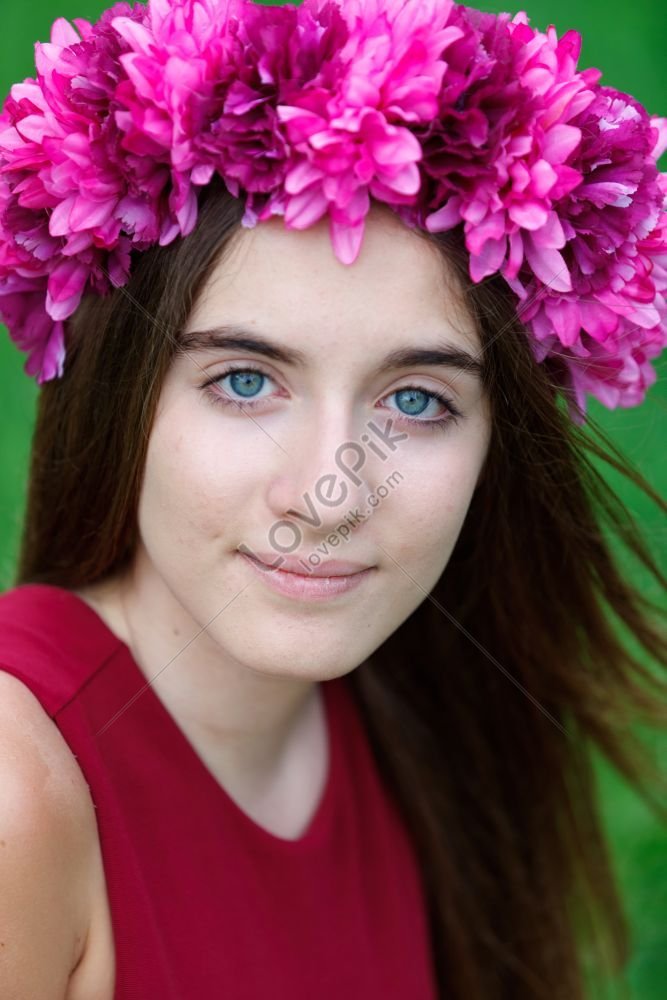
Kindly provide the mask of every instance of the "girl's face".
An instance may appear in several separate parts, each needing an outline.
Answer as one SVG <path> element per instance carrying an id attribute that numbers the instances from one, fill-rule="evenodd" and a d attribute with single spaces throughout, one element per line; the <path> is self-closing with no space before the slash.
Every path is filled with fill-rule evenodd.
<path id="1" fill-rule="evenodd" d="M 239 234 L 203 291 L 183 333 L 186 352 L 177 356 L 164 383 L 149 444 L 139 509 L 140 544 L 132 581 L 157 615 L 183 637 L 207 626 L 196 642 L 202 654 L 224 657 L 259 673 L 322 681 L 348 672 L 365 660 L 424 601 L 444 570 L 458 536 L 485 459 L 490 436 L 489 407 L 478 372 L 436 362 L 435 352 L 456 352 L 480 359 L 481 347 L 470 318 L 464 314 L 437 253 L 388 211 L 374 207 L 367 219 L 362 251 L 353 265 L 343 265 L 334 257 L 326 220 L 302 232 L 288 231 L 277 217 Z M 243 550 L 280 565 L 283 558 L 302 559 L 302 574 L 332 558 L 372 569 L 351 589 L 320 600 L 277 592 Z M 246 343 L 225 347 L 222 337 L 239 337 Z M 419 350 L 432 356 L 406 357 Z"/>

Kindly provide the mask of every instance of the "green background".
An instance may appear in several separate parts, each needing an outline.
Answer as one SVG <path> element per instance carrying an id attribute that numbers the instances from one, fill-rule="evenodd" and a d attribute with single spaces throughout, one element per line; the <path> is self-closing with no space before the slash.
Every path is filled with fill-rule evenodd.
<path id="1" fill-rule="evenodd" d="M 597 765 L 603 798 L 603 807 L 615 864 L 630 917 L 634 949 L 628 976 L 635 1000 L 664 1000 L 667 980 L 667 834 L 642 803 L 600 760 Z M 510 11 L 525 10 L 534 26 L 543 29 L 553 22 L 560 33 L 571 27 L 581 31 L 584 41 L 580 65 L 603 68 L 603 82 L 634 95 L 654 114 L 667 115 L 667 0 L 635 0 L 631 3 L 608 0 L 528 0 Z M 23 356 L 0 329 L 0 390 L 3 418 L 0 429 L 0 589 L 11 587 L 24 499 L 28 453 L 37 388 L 23 373 Z M 609 411 L 592 399 L 589 412 L 623 452 L 663 496 L 667 495 L 667 464 L 665 460 L 667 355 L 657 365 L 658 379 L 640 408 Z M 105 5 L 89 0 L 34 0 L 29 4 L 14 3 L 3 5 L 3 28 L 0 37 L 0 99 L 4 99 L 12 83 L 34 74 L 33 43 L 48 40 L 50 25 L 56 17 L 97 19 Z M 645 496 L 604 465 L 601 469 L 641 524 L 657 559 L 664 566 L 667 547 L 664 519 Z M 664 596 L 642 570 L 627 561 L 627 573 L 664 606 Z M 655 752 L 664 761 L 667 756 L 664 737 L 647 733 Z M 509 8 L 504 4 L 488 0 L 479 6 L 496 13 Z M 590 1000 L 602 1000 L 601 992 Z M 615 995 L 612 989 L 604 997 Z"/>

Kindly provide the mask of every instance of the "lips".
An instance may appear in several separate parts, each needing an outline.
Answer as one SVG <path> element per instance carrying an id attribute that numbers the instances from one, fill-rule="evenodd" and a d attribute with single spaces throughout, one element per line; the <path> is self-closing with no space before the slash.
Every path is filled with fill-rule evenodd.
<path id="1" fill-rule="evenodd" d="M 293 555 L 288 556 L 278 553 L 265 553 L 249 550 L 244 553 L 270 571 L 278 570 L 288 573 L 311 577 L 337 577 L 350 576 L 372 568 L 370 564 L 339 560 L 329 560 L 315 564 L 309 561 L 306 556 L 300 558 Z"/>
<path id="2" fill-rule="evenodd" d="M 344 595 L 364 586 L 364 582 L 372 578 L 375 567 L 369 567 L 349 573 L 334 575 L 307 575 L 303 572 L 297 573 L 277 568 L 272 569 L 266 564 L 245 552 L 238 552 L 267 588 L 293 601 L 321 603 L 325 606 L 336 600 L 345 600 Z M 331 561 L 318 569 L 327 571 L 330 566 L 343 566 L 347 568 L 358 564 Z"/>

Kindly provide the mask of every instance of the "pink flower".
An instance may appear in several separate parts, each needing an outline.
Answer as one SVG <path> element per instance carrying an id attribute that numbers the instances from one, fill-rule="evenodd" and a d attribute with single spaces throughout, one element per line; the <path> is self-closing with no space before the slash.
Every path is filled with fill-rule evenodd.
<path id="1" fill-rule="evenodd" d="M 3 320 L 12 332 L 12 337 L 18 347 L 28 355 L 25 370 L 28 375 L 35 376 L 40 383 L 63 375 L 65 357 L 64 326 L 62 321 L 54 322 L 44 309 L 44 290 L 41 282 L 35 282 L 32 288 L 29 282 L 9 279 L 3 282 L 1 303 Z"/>
<path id="2" fill-rule="evenodd" d="M 551 204 L 578 184 L 582 176 L 567 163 L 582 138 L 580 130 L 570 122 L 595 98 L 590 86 L 598 71 L 575 72 L 581 38 L 572 31 L 559 40 L 553 28 L 543 35 L 528 26 L 521 16 L 510 22 L 505 14 L 498 18 L 459 8 L 457 18 L 469 28 L 450 52 L 452 73 L 442 92 L 438 118 L 423 134 L 425 153 L 423 168 L 427 176 L 427 212 L 424 225 L 432 232 L 453 227 L 462 219 L 471 260 L 471 275 L 476 282 L 502 269 L 506 277 L 515 278 L 526 259 L 542 281 L 561 291 L 569 290 L 572 280 L 559 250 L 565 245 L 565 235 Z"/>
<path id="3" fill-rule="evenodd" d="M 437 95 L 447 66 L 441 55 L 462 32 L 447 24 L 452 8 L 451 0 L 392 0 L 388 2 L 352 0 L 342 7 L 350 37 L 335 58 L 335 76 L 326 65 L 302 84 L 302 91 L 276 108 L 293 152 L 285 179 L 285 195 L 277 205 L 289 228 L 307 228 L 328 212 L 335 252 L 341 261 L 352 264 L 358 254 L 371 197 L 395 205 L 412 202 L 419 189 L 420 144 L 408 126 L 430 118 L 437 109 Z M 308 24 L 318 5 L 306 1 L 299 10 L 299 22 Z M 274 207 L 270 204 L 258 218 L 268 217 Z"/>
<path id="4" fill-rule="evenodd" d="M 220 101 L 201 133 L 195 139 L 196 148 L 214 167 L 234 194 L 247 192 L 245 221 L 254 224 L 273 194 L 273 206 L 284 182 L 290 150 L 277 108 L 316 76 L 323 80 L 347 37 L 347 29 L 337 4 L 329 3 L 317 11 L 298 11 L 290 5 L 266 9 L 250 4 L 235 29 L 233 43 L 229 49 L 225 71 L 227 83 L 216 88 Z"/>
<path id="5" fill-rule="evenodd" d="M 660 355 L 666 344 L 663 315 L 663 326 L 645 330 L 630 323 L 624 328 L 622 336 L 623 350 L 616 353 L 610 351 L 602 344 L 585 334 L 568 350 L 563 350 L 557 335 L 547 333 L 545 328 L 542 341 L 531 340 L 534 356 L 540 364 L 546 361 L 555 379 L 566 391 L 570 415 L 576 423 L 582 424 L 587 405 L 587 394 L 592 395 L 608 408 L 637 406 L 643 402 L 646 392 L 656 381 L 656 372 L 649 362 Z M 536 322 L 542 323 L 542 316 Z"/>
<path id="6" fill-rule="evenodd" d="M 656 160 L 667 145 L 667 120 L 652 118 L 629 96 L 598 84 L 598 70 L 578 71 L 579 35 L 535 31 L 524 16 L 484 14 L 446 0 L 307 0 L 300 6 L 264 7 L 247 0 L 151 0 L 148 7 L 117 2 L 97 22 L 56 20 L 48 43 L 36 48 L 37 77 L 14 85 L 0 115 L 0 314 L 28 358 L 26 370 L 40 382 L 63 374 L 65 324 L 86 293 L 102 294 L 128 281 L 131 253 L 187 235 L 196 225 L 199 191 L 217 172 L 233 195 L 244 198 L 244 226 L 281 214 L 287 227 L 303 230 L 327 215 L 335 254 L 349 264 L 358 256 L 371 199 L 388 203 L 405 223 L 435 232 L 462 225 L 474 282 L 498 272 L 513 290 L 537 362 L 548 364 L 579 420 L 589 393 L 608 406 L 636 406 L 655 376 L 650 362 L 666 344 L 667 243 L 666 178 L 657 171 Z"/>
<path id="7" fill-rule="evenodd" d="M 40 382 L 61 373 L 64 354 L 62 321 L 75 311 L 87 286 L 103 294 L 111 283 L 124 283 L 128 273 L 127 239 L 120 236 L 122 221 L 119 205 L 130 191 L 121 163 L 108 154 L 117 141 L 112 122 L 109 128 L 109 104 L 119 76 L 119 40 L 109 23 L 115 11 L 136 19 L 143 16 L 143 8 L 119 4 L 106 13 L 93 29 L 86 21 L 75 21 L 82 37 L 62 18 L 54 23 L 50 43 L 36 46 L 37 80 L 28 79 L 13 87 L 0 116 L 0 160 L 3 182 L 0 186 L 0 224 L 3 246 L 0 255 L 0 310 L 22 348 L 29 352 L 28 371 Z M 25 295 L 25 303 L 16 302 L 18 295 Z"/>
<path id="8" fill-rule="evenodd" d="M 195 185 L 207 184 L 213 173 L 213 165 L 202 161 L 196 147 L 195 137 L 207 126 L 216 97 L 216 90 L 230 74 L 226 62 L 244 0 L 152 0 L 144 22 L 121 16 L 113 18 L 113 27 L 124 40 L 126 51 L 118 58 L 127 76 L 117 87 L 115 95 L 119 108 L 115 113 L 116 124 L 123 134 L 121 144 L 123 151 L 135 155 L 139 161 L 162 165 L 162 184 L 170 183 L 168 211 L 163 217 L 158 241 L 163 245 L 192 231 L 198 215 Z"/>
<path id="9" fill-rule="evenodd" d="M 442 90 L 438 119 L 419 135 L 425 149 L 422 168 L 428 179 L 424 189 L 425 225 L 433 232 L 463 223 L 473 281 L 500 272 L 518 295 L 522 320 L 532 329 L 536 359 L 559 358 L 552 366 L 582 404 L 584 389 L 609 406 L 630 405 L 650 385 L 645 345 L 659 342 L 659 305 L 647 253 L 642 260 L 641 243 L 656 227 L 661 202 L 653 149 L 657 133 L 644 109 L 630 97 L 597 85 L 598 71 L 576 72 L 580 38 L 572 31 L 559 40 L 552 28 L 544 36 L 528 27 L 523 16 L 496 18 L 459 8 L 457 18 L 471 27 L 449 50 L 450 68 Z"/>
<path id="10" fill-rule="evenodd" d="M 657 173 L 658 137 L 662 123 L 654 123 L 635 100 L 610 88 L 599 87 L 594 101 L 578 119 L 583 138 L 572 163 L 584 179 L 575 189 L 555 204 L 567 241 L 563 251 L 573 288 L 561 295 L 540 287 L 534 276 L 526 273 L 524 284 L 515 286 L 526 301 L 522 319 L 530 323 L 536 338 L 550 343 L 571 362 L 580 398 L 584 388 L 607 406 L 634 406 L 651 383 L 647 359 L 656 356 L 656 345 L 667 345 L 664 326 L 667 283 L 664 266 L 667 230 L 664 208 L 665 180 Z M 584 375 L 578 357 L 595 358 L 597 363 L 587 362 Z"/>
<path id="11" fill-rule="evenodd" d="M 31 231 L 35 213 L 16 204 L 11 205 L 11 187 L 0 172 L 0 313 L 18 347 L 28 355 L 25 369 L 27 373 L 38 377 L 39 382 L 62 375 L 65 352 L 63 322 L 54 322 L 44 309 L 47 278 L 41 273 L 37 262 L 41 259 L 47 262 L 54 252 L 53 241 L 48 234 L 48 228 L 40 220 Z M 3 206 L 10 206 L 4 212 Z"/>

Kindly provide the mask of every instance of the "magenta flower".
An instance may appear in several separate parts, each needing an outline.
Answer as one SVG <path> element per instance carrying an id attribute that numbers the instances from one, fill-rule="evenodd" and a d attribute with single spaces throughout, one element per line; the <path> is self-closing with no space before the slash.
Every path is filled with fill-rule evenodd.
<path id="1" fill-rule="evenodd" d="M 187 235 L 196 225 L 199 192 L 217 173 L 234 196 L 244 199 L 243 225 L 251 226 L 277 213 L 289 228 L 303 229 L 328 216 L 334 252 L 344 264 L 356 260 L 372 198 L 390 205 L 405 223 L 435 232 L 462 225 L 474 282 L 498 272 L 513 290 L 537 362 L 548 364 L 579 421 L 589 393 L 609 407 L 637 405 L 656 376 L 650 363 L 665 346 L 667 263 L 666 181 L 655 164 L 667 145 L 667 120 L 652 118 L 634 98 L 600 85 L 598 70 L 578 71 L 579 34 L 535 31 L 524 14 L 493 16 L 443 0 L 307 0 L 300 6 L 264 7 L 247 0 L 150 0 L 148 7 L 117 2 L 97 22 L 56 20 L 49 43 L 36 46 L 37 77 L 14 85 L 0 115 L 0 314 L 28 358 L 26 370 L 41 382 L 63 374 L 67 322 L 85 293 L 104 294 L 128 281 L 131 253 Z"/>
<path id="2" fill-rule="evenodd" d="M 583 138 L 571 164 L 582 174 L 582 182 L 555 205 L 567 240 L 563 253 L 573 287 L 562 295 L 540 286 L 534 274 L 526 273 L 525 283 L 512 283 L 526 303 L 522 319 L 530 323 L 535 337 L 554 346 L 554 334 L 561 354 L 571 362 L 580 398 L 588 391 L 607 406 L 633 406 L 652 381 L 647 359 L 655 357 L 667 340 L 664 330 L 666 279 L 664 264 L 665 243 L 664 184 L 656 168 L 662 123 L 652 121 L 636 100 L 609 88 L 597 88 L 595 100 L 582 114 L 578 122 Z M 581 358 L 590 358 L 582 371 Z"/>
<path id="3" fill-rule="evenodd" d="M 657 181 L 655 131 L 644 109 L 630 97 L 597 85 L 598 71 L 576 72 L 580 37 L 570 32 L 558 41 L 552 28 L 545 36 L 530 29 L 522 18 L 495 17 L 458 9 L 459 24 L 469 19 L 471 28 L 449 51 L 450 71 L 442 90 L 438 119 L 424 131 L 425 225 L 433 232 L 463 223 L 473 281 L 501 272 L 519 298 L 521 316 L 538 342 L 533 348 L 538 361 L 551 355 L 551 366 L 581 404 L 587 391 L 608 406 L 632 405 L 651 382 L 649 359 L 660 342 L 660 293 L 640 244 L 657 225 L 662 198 Z"/>
<path id="4" fill-rule="evenodd" d="M 476 282 L 502 269 L 507 278 L 516 277 L 525 259 L 539 278 L 561 292 L 571 289 L 571 278 L 560 252 L 566 238 L 551 204 L 579 183 L 581 176 L 566 162 L 581 140 L 581 131 L 570 122 L 595 98 L 590 86 L 598 71 L 575 72 L 581 38 L 572 31 L 558 40 L 553 28 L 545 35 L 533 30 L 519 17 L 510 22 L 506 15 L 496 18 L 459 8 L 458 21 L 469 26 L 463 37 L 451 50 L 452 73 L 450 87 L 444 86 L 438 120 L 424 133 L 425 155 L 423 168 L 429 179 L 429 200 L 440 207 L 426 215 L 425 224 L 430 231 L 448 229 L 463 219 L 467 246 L 471 254 L 471 275 Z M 450 126 L 455 138 L 450 147 Z"/>
<path id="5" fill-rule="evenodd" d="M 392 0 L 388 2 L 352 0 L 342 7 L 350 37 L 335 58 L 335 75 L 326 66 L 302 85 L 302 93 L 279 105 L 277 111 L 285 127 L 292 154 L 279 207 L 288 226 L 299 229 L 309 227 L 328 211 L 335 252 L 341 261 L 351 264 L 358 254 L 363 233 L 363 221 L 370 206 L 370 196 L 396 206 L 413 200 L 419 189 L 420 144 L 408 126 L 429 119 L 437 110 L 437 96 L 447 66 L 441 55 L 462 33 L 447 23 L 452 10 L 451 0 Z M 307 25 L 317 4 L 306 1 L 298 12 Z M 260 218 L 272 213 L 270 205 Z"/>
<path id="6" fill-rule="evenodd" d="M 50 43 L 36 46 L 37 80 L 28 79 L 13 87 L 0 116 L 0 160 L 4 180 L 0 188 L 0 224 L 3 242 L 0 257 L 0 310 L 20 346 L 29 353 L 28 370 L 40 382 L 61 374 L 64 355 L 62 322 L 75 311 L 87 286 L 101 294 L 113 283 L 124 283 L 128 273 L 127 239 L 120 235 L 123 220 L 114 216 L 129 188 L 120 164 L 108 155 L 117 138 L 109 128 L 108 106 L 119 77 L 119 39 L 108 23 L 116 11 L 135 19 L 143 16 L 143 8 L 121 4 L 106 13 L 93 29 L 86 21 L 75 21 L 82 37 L 62 18 L 54 23 Z"/>
<path id="7" fill-rule="evenodd" d="M 163 245 L 192 231 L 198 215 L 195 185 L 207 184 L 213 173 L 213 165 L 202 160 L 196 148 L 195 138 L 209 120 L 216 90 L 230 73 L 226 62 L 244 0 L 154 0 L 147 9 L 146 19 L 142 21 L 120 16 L 113 19 L 114 28 L 124 40 L 127 50 L 118 58 L 127 76 L 116 89 L 115 98 L 120 107 L 115 113 L 115 121 L 122 134 L 122 149 L 147 162 L 161 165 L 165 181 L 170 180 L 168 211 L 164 216 L 158 242 Z"/>
<path id="8" fill-rule="evenodd" d="M 230 190 L 238 195 L 241 190 L 246 194 L 244 224 L 253 225 L 261 218 L 284 213 L 284 182 L 291 151 L 279 111 L 280 105 L 309 88 L 312 94 L 319 87 L 327 89 L 337 77 L 341 50 L 349 34 L 338 4 L 330 2 L 320 5 L 304 4 L 298 9 L 290 5 L 268 9 L 249 4 L 239 22 L 227 60 L 228 86 L 217 88 L 222 102 L 212 115 L 210 123 L 196 139 L 197 148 L 210 159 Z"/>

